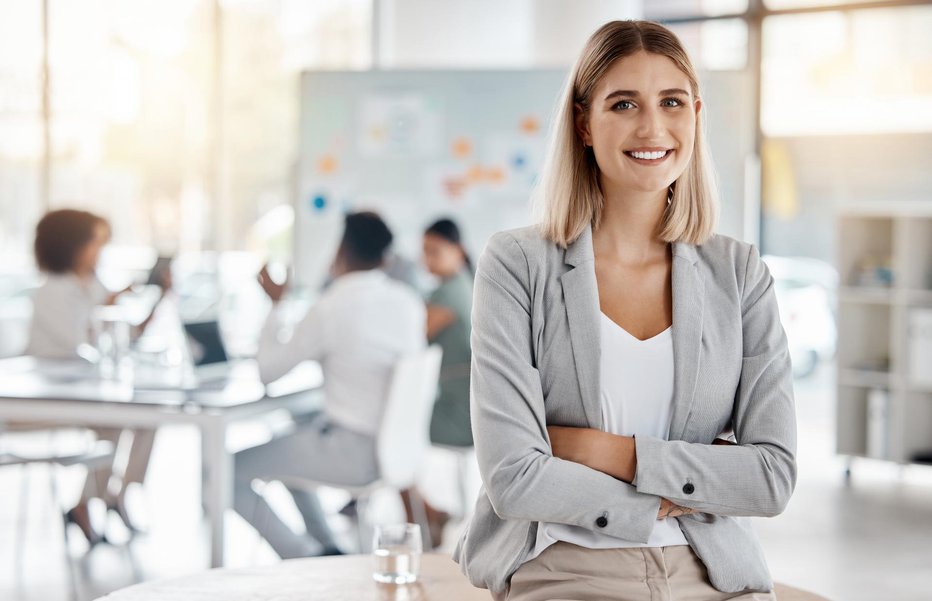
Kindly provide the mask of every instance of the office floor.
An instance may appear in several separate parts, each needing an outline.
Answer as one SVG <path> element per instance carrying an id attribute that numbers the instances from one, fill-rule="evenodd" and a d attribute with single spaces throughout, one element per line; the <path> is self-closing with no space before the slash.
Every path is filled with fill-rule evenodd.
<path id="1" fill-rule="evenodd" d="M 785 514 L 756 524 L 776 580 L 812 590 L 837 601 L 918 601 L 928 599 L 932 573 L 932 469 L 914 466 L 903 468 L 867 461 L 856 462 L 849 487 L 842 478 L 843 462 L 833 456 L 833 366 L 825 366 L 812 378 L 796 383 L 800 432 L 800 477 L 796 492 Z M 165 578 L 207 569 L 207 539 L 198 508 L 198 437 L 193 429 L 166 428 L 159 434 L 146 492 L 130 498 L 150 519 L 149 533 L 128 544 L 101 545 L 86 554 L 78 535 L 71 538 L 81 600 L 93 598 L 143 579 Z M 71 598 L 68 571 L 61 536 L 61 523 L 50 505 L 48 475 L 42 467 L 27 473 L 28 509 L 24 544 L 18 549 L 16 537 L 23 474 L 15 468 L 0 471 L 0 599 L 12 601 L 64 601 Z M 275 556 L 237 516 L 228 515 L 228 562 L 235 567 L 276 562 Z M 437 455 L 428 466 L 426 491 L 438 504 L 455 507 L 456 497 L 450 458 Z M 234 435 L 237 445 L 249 445 L 261 439 L 265 429 L 246 425 Z M 385 519 L 395 519 L 400 509 L 395 499 L 386 496 L 376 501 L 376 512 Z M 60 475 L 61 489 L 75 496 L 83 476 L 76 470 Z M 109 530 L 118 543 L 126 535 L 115 521 Z M 330 507 L 338 507 L 343 499 L 335 492 L 324 500 Z M 274 486 L 267 493 L 276 503 L 286 497 Z M 452 547 L 459 525 L 451 524 L 447 543 Z M 336 522 L 347 537 L 351 534 L 345 522 Z M 296 511 L 289 516 L 298 523 Z"/>

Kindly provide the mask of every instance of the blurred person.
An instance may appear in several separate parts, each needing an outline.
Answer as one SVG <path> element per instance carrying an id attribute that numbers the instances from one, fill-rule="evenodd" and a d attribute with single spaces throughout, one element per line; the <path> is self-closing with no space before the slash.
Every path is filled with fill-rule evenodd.
<path id="1" fill-rule="evenodd" d="M 476 269 L 472 326 L 471 407 L 475 446 L 484 488 L 454 556 L 474 585 L 491 589 L 494 598 L 521 601 L 552 599 L 774 600 L 772 577 L 748 516 L 774 517 L 785 509 L 796 484 L 796 424 L 790 361 L 770 273 L 754 246 L 713 233 L 717 198 L 700 121 L 702 103 L 697 75 L 678 37 L 664 26 L 646 21 L 612 21 L 591 35 L 569 76 L 555 116 L 550 149 L 535 195 L 538 224 L 493 235 Z"/>
<path id="2" fill-rule="evenodd" d="M 440 219 L 427 228 L 423 239 L 424 263 L 430 273 L 441 281 L 427 301 L 427 338 L 429 342 L 439 344 L 443 350 L 438 399 L 435 404 L 430 426 L 430 438 L 433 443 L 448 446 L 469 447 L 473 445 L 469 414 L 469 388 L 470 344 L 473 277 L 471 261 L 462 243 L 460 229 L 451 219 Z"/>
<path id="3" fill-rule="evenodd" d="M 261 380 L 266 383 L 276 380 L 307 359 L 319 361 L 324 373 L 323 408 L 309 419 L 298 420 L 293 432 L 235 454 L 234 461 L 234 509 L 267 540 L 280 558 L 341 554 L 315 493 L 289 484 L 289 479 L 305 479 L 347 485 L 365 485 L 379 478 L 375 441 L 395 364 L 402 356 L 425 348 L 425 311 L 423 303 L 410 288 L 390 278 L 381 268 L 394 236 L 376 213 L 363 212 L 346 215 L 344 232 L 331 268 L 332 282 L 287 339 L 282 338 L 281 312 L 278 307 L 288 284 L 275 282 L 264 267 L 257 278 L 274 306 L 261 332 L 257 357 Z M 305 523 L 307 534 L 295 534 L 251 486 L 257 480 L 281 480 L 288 488 Z"/>
<path id="4" fill-rule="evenodd" d="M 78 347 L 92 343 L 92 314 L 97 306 L 113 304 L 119 295 L 127 291 L 111 292 L 102 285 L 96 273 L 100 252 L 110 239 L 110 225 L 104 218 L 85 211 L 64 209 L 49 212 L 41 218 L 37 226 L 34 246 L 35 260 L 46 278 L 34 295 L 34 305 L 26 354 L 45 359 L 79 359 Z M 110 427 L 92 427 L 98 438 L 112 442 L 115 446 L 127 437 L 131 438 L 129 454 L 116 490 L 110 488 L 115 465 L 102 466 L 89 472 L 79 503 L 66 513 L 66 519 L 79 527 L 91 545 L 101 541 L 103 536 L 92 527 L 87 502 L 94 497 L 102 498 L 110 510 L 116 511 L 126 526 L 133 532 L 140 530 L 129 517 L 124 499 L 128 488 L 133 483 L 142 484 L 147 471 L 155 434 L 153 429 L 126 429 Z M 171 288 L 170 276 L 166 274 L 162 282 L 162 297 Z M 154 314 L 155 308 L 136 329 L 138 333 L 145 329 Z"/>
<path id="5" fill-rule="evenodd" d="M 428 271 L 439 279 L 440 283 L 427 300 L 427 338 L 430 343 L 440 345 L 443 351 L 438 396 L 435 403 L 430 424 L 430 439 L 433 444 L 456 447 L 471 447 L 473 443 L 469 411 L 470 317 L 472 307 L 473 272 L 470 259 L 462 243 L 460 228 L 451 219 L 440 219 L 427 228 L 423 237 L 424 263 Z M 442 531 L 450 515 L 424 502 L 433 546 L 438 548 L 442 542 Z M 413 499 L 407 492 L 403 495 L 409 521 L 414 521 L 411 505 Z"/>

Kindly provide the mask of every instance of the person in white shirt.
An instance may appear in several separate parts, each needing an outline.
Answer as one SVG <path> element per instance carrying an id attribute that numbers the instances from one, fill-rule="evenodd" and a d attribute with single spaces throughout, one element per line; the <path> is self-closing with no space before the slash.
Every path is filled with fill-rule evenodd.
<path id="1" fill-rule="evenodd" d="M 257 356 L 262 381 L 271 383 L 305 360 L 319 360 L 324 374 L 323 409 L 296 424 L 294 432 L 235 454 L 234 509 L 252 524 L 282 558 L 340 553 L 314 493 L 296 487 L 289 489 L 305 522 L 307 535 L 294 533 L 251 486 L 254 480 L 280 480 L 287 486 L 294 479 L 308 479 L 346 485 L 365 485 L 377 479 L 376 439 L 394 365 L 404 355 L 425 347 L 425 305 L 410 288 L 389 278 L 380 268 L 393 236 L 383 221 L 375 213 L 357 213 L 346 216 L 344 233 L 331 269 L 333 282 L 285 341 L 281 337 L 280 313 L 274 306 L 262 331 Z M 259 275 L 260 284 L 275 304 L 282 298 L 286 285 L 273 282 L 265 268 Z"/>
<path id="2" fill-rule="evenodd" d="M 100 252 L 110 239 L 110 227 L 106 219 L 85 211 L 63 209 L 50 212 L 43 216 L 37 225 L 34 246 L 35 257 L 39 268 L 45 275 L 45 281 L 35 293 L 26 354 L 45 359 L 79 359 L 78 347 L 91 342 L 91 316 L 97 305 L 112 304 L 121 292 L 110 293 L 97 278 L 96 270 Z M 113 465 L 103 465 L 89 472 L 81 498 L 76 506 L 66 513 L 67 520 L 78 525 L 92 546 L 103 538 L 92 526 L 87 506 L 89 498 L 100 497 L 116 512 L 131 531 L 137 530 L 127 512 L 124 501 L 127 488 L 132 483 L 142 483 L 146 473 L 156 431 L 149 429 L 125 429 L 110 427 L 94 427 L 94 431 L 99 439 L 117 444 L 125 431 L 131 435 L 132 442 L 118 490 L 114 491 L 108 488 L 113 472 Z M 141 331 L 151 318 L 151 314 L 136 330 Z M 166 276 L 163 286 L 163 295 L 170 286 Z M 28 424 L 32 427 L 42 424 Z"/>

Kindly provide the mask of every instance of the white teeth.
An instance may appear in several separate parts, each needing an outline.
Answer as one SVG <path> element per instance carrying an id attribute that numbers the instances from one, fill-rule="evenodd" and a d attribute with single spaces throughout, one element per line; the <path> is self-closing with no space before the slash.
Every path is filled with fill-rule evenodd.
<path id="1" fill-rule="evenodd" d="M 635 152 L 637 151 L 628 153 L 634 157 L 640 159 L 655 160 L 664 157 L 668 151 L 641 152 Z"/>

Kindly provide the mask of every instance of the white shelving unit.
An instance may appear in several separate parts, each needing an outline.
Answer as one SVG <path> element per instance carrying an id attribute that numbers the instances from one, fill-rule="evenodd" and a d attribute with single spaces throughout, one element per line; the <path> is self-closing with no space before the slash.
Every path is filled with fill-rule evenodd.
<path id="1" fill-rule="evenodd" d="M 838 375 L 837 381 L 836 448 L 838 453 L 850 457 L 870 457 L 904 464 L 914 461 L 916 453 L 932 453 L 932 355 L 918 348 L 932 349 L 929 344 L 917 344 L 916 337 L 925 335 L 915 326 L 919 312 L 932 311 L 932 205 L 931 201 L 885 202 L 846 206 L 837 213 L 837 263 L 841 284 L 838 296 Z"/>

